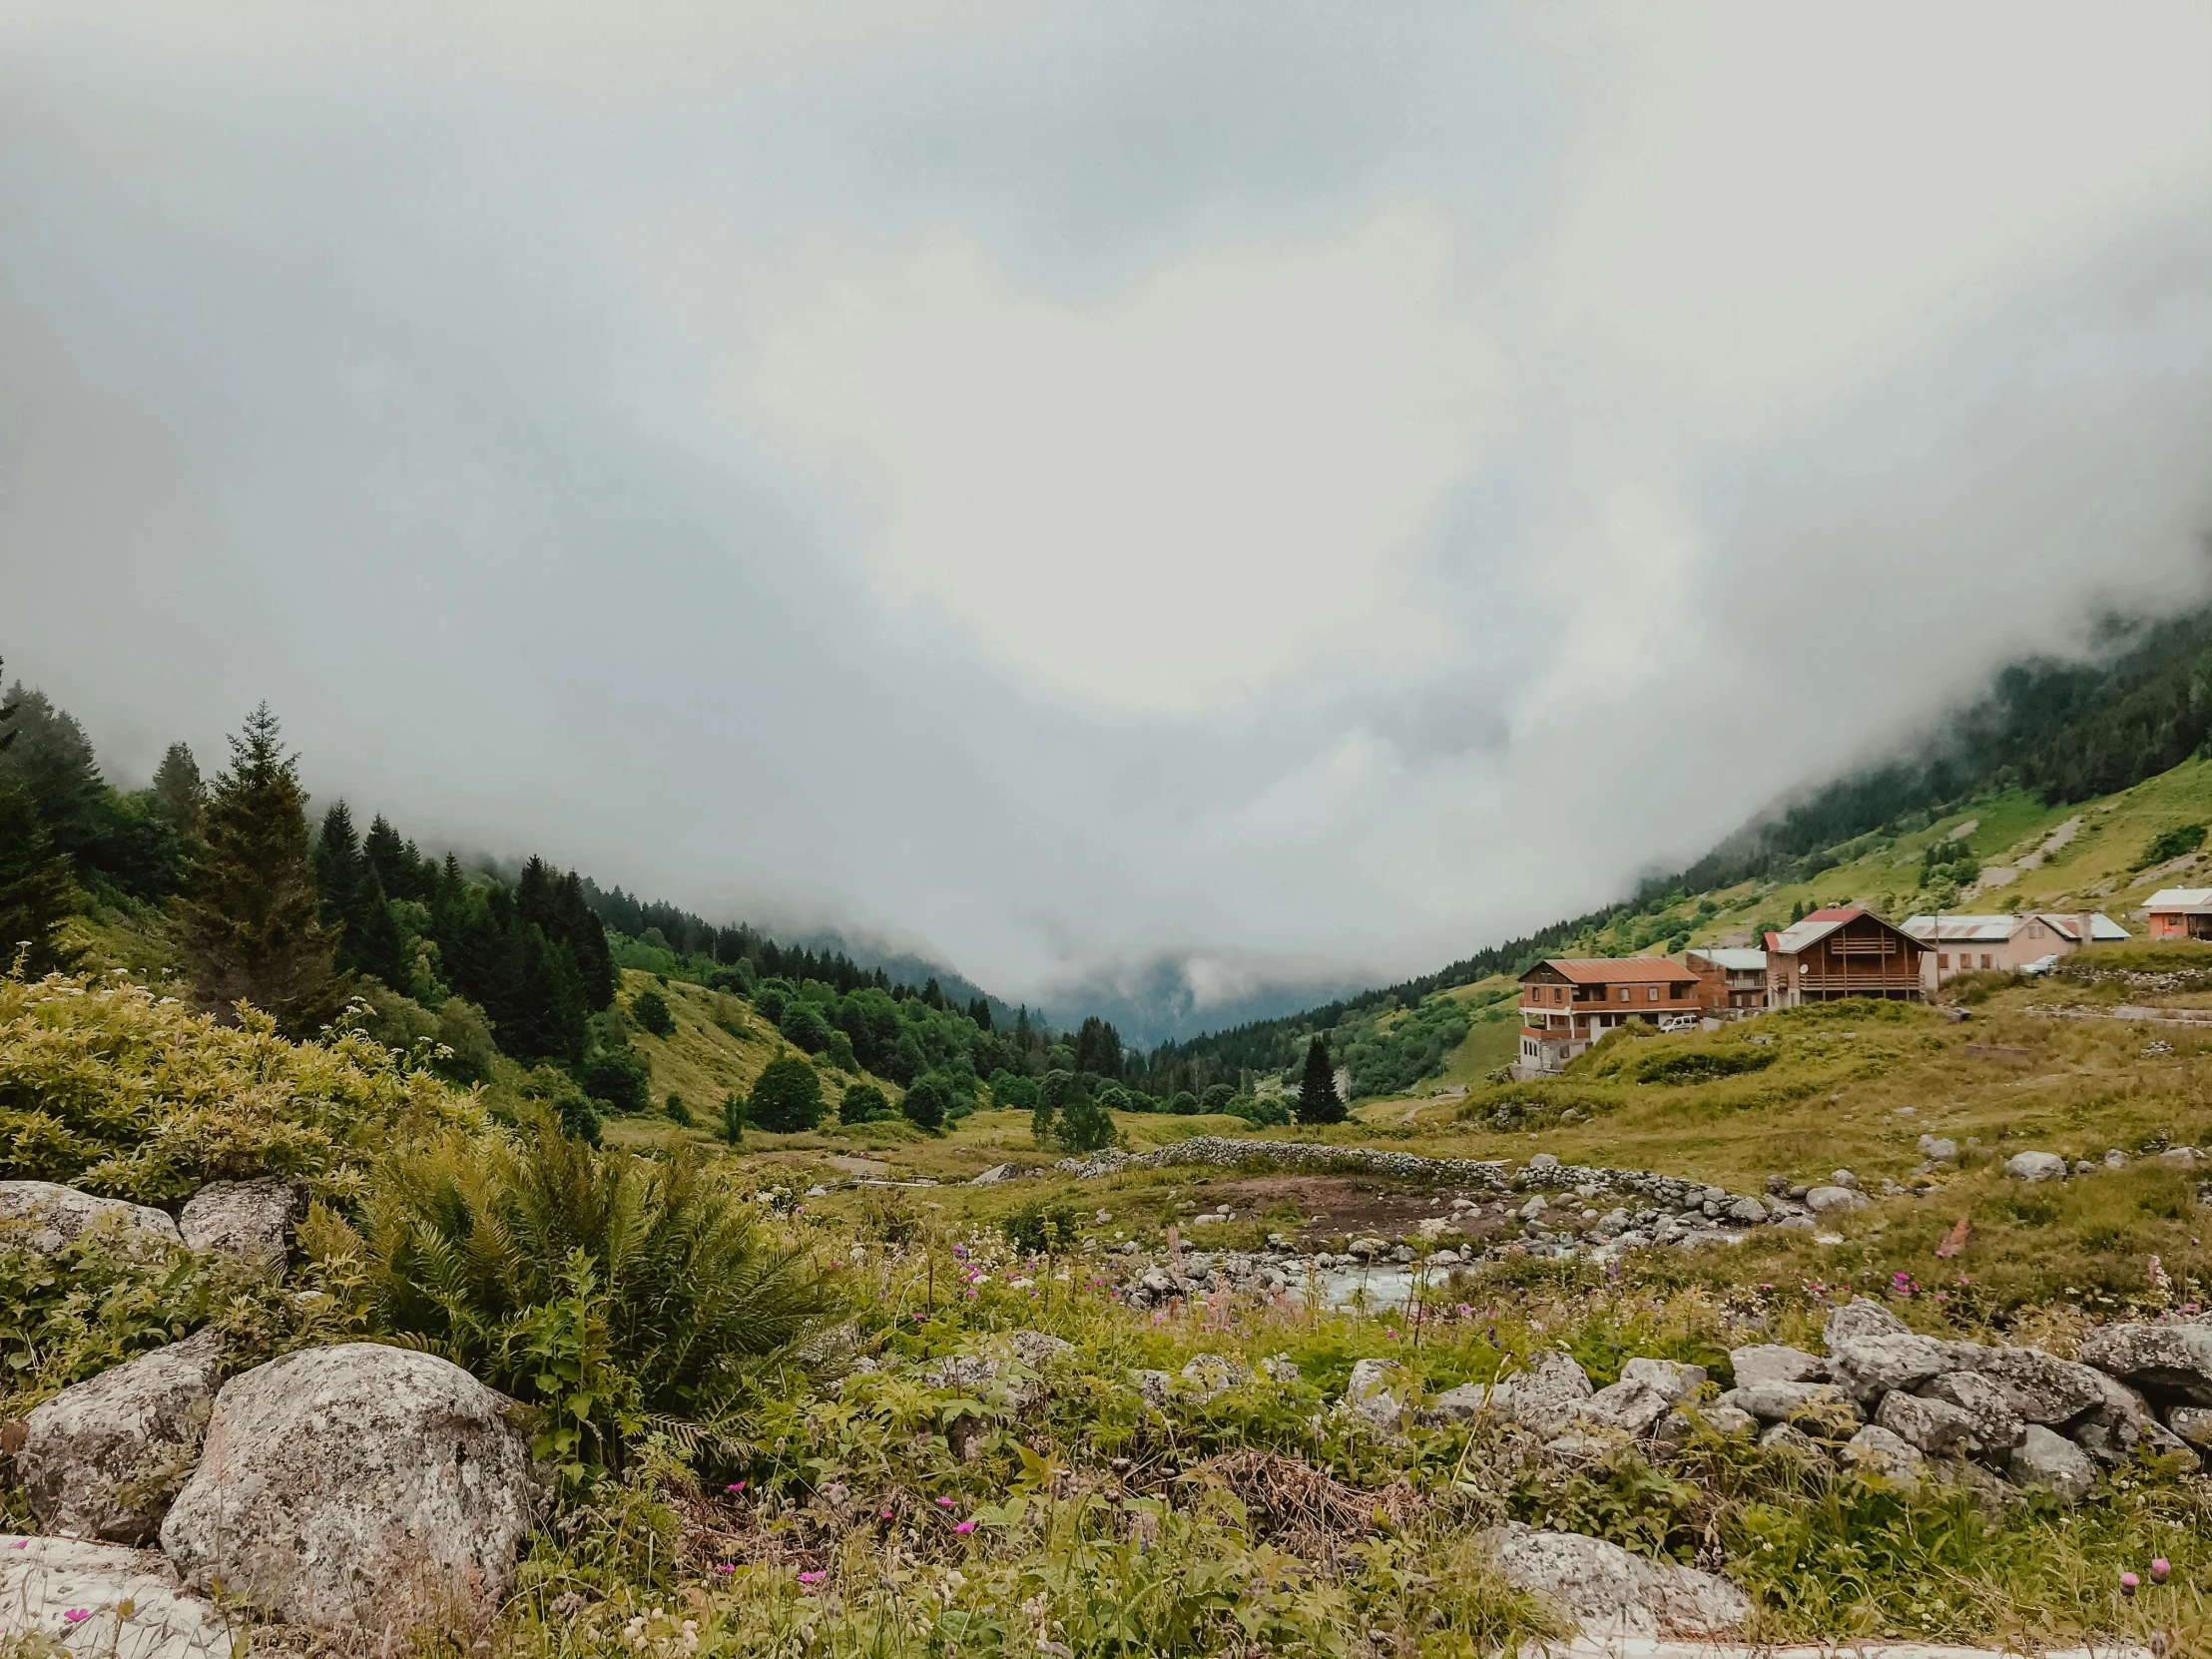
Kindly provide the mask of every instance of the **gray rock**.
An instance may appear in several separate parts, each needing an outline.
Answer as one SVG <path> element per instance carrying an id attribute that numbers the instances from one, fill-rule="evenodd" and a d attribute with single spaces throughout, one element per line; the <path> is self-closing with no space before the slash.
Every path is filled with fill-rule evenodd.
<path id="1" fill-rule="evenodd" d="M 1857 1412 L 1849 1393 L 1832 1383 L 1769 1382 L 1752 1383 L 1722 1394 L 1721 1401 L 1747 1412 L 1763 1421 L 1783 1421 L 1806 1415 L 1834 1418 L 1856 1418 Z"/>
<path id="2" fill-rule="evenodd" d="M 1769 1426 L 1760 1434 L 1758 1442 L 1763 1449 L 1790 1451 L 1806 1457 L 1826 1457 L 1826 1452 L 1819 1442 L 1793 1424 L 1780 1421 Z"/>
<path id="3" fill-rule="evenodd" d="M 967 1184 L 977 1186 L 993 1185 L 1020 1178 L 1021 1171 L 1010 1162 L 995 1165 L 971 1178 Z"/>
<path id="4" fill-rule="evenodd" d="M 162 1524 L 162 1543 L 192 1589 L 206 1592 L 215 1585 L 287 1621 L 351 1638 L 398 1640 L 410 1627 L 489 1624 L 513 1585 L 517 1558 L 541 1503 L 524 1435 L 510 1419 L 513 1404 L 444 1359 L 365 1343 L 297 1351 L 230 1380 L 218 1394 L 199 1465 Z"/>
<path id="5" fill-rule="evenodd" d="M 1912 1388 L 1937 1375 L 1959 1369 L 1942 1344 L 1909 1331 L 1895 1315 L 1869 1298 L 1861 1298 L 1831 1311 L 1824 1330 L 1832 1372 L 1838 1382 L 1861 1402 L 1871 1404 L 1890 1390 Z"/>
<path id="6" fill-rule="evenodd" d="M 1073 1352 L 1074 1345 L 1062 1339 L 1037 1331 L 1024 1329 L 1015 1331 L 1008 1340 L 1016 1357 L 1023 1365 L 1040 1370 L 1058 1358 Z"/>
<path id="7" fill-rule="evenodd" d="M 1959 1409 L 1970 1419 L 1973 1453 L 2000 1456 L 2022 1441 L 2026 1421 L 2014 1410 L 2005 1391 L 1993 1381 L 1975 1371 L 1942 1374 L 1922 1386 L 1920 1393 Z"/>
<path id="8" fill-rule="evenodd" d="M 2066 1423 L 2104 1400 L 2103 1378 L 2089 1367 L 2062 1360 L 2035 1348 L 2000 1348 L 1985 1351 L 1974 1372 L 1997 1386 L 2010 1408 L 2028 1424 Z"/>
<path id="9" fill-rule="evenodd" d="M 1727 1579 L 1675 1564 L 1650 1560 L 1603 1540 L 1574 1534 L 1536 1531 L 1514 1522 L 1491 1537 L 1503 1575 L 1515 1586 L 1541 1596 L 1575 1621 L 1585 1637 L 1642 1639 L 1733 1635 L 1751 1610 L 1748 1597 Z"/>
<path id="10" fill-rule="evenodd" d="M 1974 1420 L 1970 1414 L 1950 1402 L 1897 1390 L 1883 1396 L 1874 1421 L 1925 1454 L 1939 1456 L 1964 1455 L 1980 1448 L 1974 1434 Z"/>
<path id="11" fill-rule="evenodd" d="M 2126 1153 L 2120 1149 L 2114 1148 L 2107 1150 L 2103 1157 L 2103 1163 L 2107 1169 L 2118 1169 L 2126 1167 L 2129 1161 Z"/>
<path id="12" fill-rule="evenodd" d="M 1861 1471 L 1909 1482 L 1917 1480 L 1925 1464 L 1924 1453 L 1895 1432 L 1878 1424 L 1871 1423 L 1858 1431 L 1842 1449 L 1842 1456 L 1847 1465 Z"/>
<path id="13" fill-rule="evenodd" d="M 1370 1260 L 1385 1255 L 1388 1247 L 1384 1240 L 1375 1237 L 1367 1237 L 1350 1241 L 1347 1246 L 1347 1254 L 1364 1261 Z"/>
<path id="14" fill-rule="evenodd" d="M 212 1329 L 142 1356 L 68 1388 L 28 1413 L 25 1440 L 16 1457 L 17 1472 L 44 1531 L 84 1539 L 139 1546 L 154 1539 L 169 1505 L 197 1457 L 217 1389 L 222 1357 L 221 1337 Z"/>
<path id="15" fill-rule="evenodd" d="M 1660 1422 L 1655 1436 L 1665 1443 L 1678 1445 L 1687 1442 L 1700 1425 L 1713 1432 L 1728 1436 L 1749 1436 L 1758 1428 L 1757 1418 L 1735 1406 L 1715 1401 L 1702 1404 L 1691 1404 L 1678 1408 Z"/>
<path id="16" fill-rule="evenodd" d="M 1145 1404 L 1155 1410 L 1164 1412 L 1169 1404 L 1172 1382 L 1169 1374 L 1156 1370 L 1141 1370 L 1134 1375 L 1140 1396 Z"/>
<path id="17" fill-rule="evenodd" d="M 1815 1216 L 1838 1215 L 1866 1208 L 1871 1201 L 1862 1193 L 1854 1189 L 1835 1185 L 1810 1187 L 1803 1201 Z"/>
<path id="18" fill-rule="evenodd" d="M 226 1616 L 211 1602 L 187 1593 L 172 1563 L 159 1552 L 50 1536 L 24 1538 L 0 1533 L 0 1602 L 9 1631 L 55 1635 L 63 1652 L 94 1659 L 231 1659 L 234 1633 Z M 89 1617 L 65 1624 L 64 1613 L 87 1612 Z"/>
<path id="19" fill-rule="evenodd" d="M 1848 1168 L 1833 1171 L 1832 1181 L 1835 1186 L 1850 1190 L 1858 1190 L 1861 1186 L 1860 1179 Z"/>
<path id="20" fill-rule="evenodd" d="M 1387 1361 L 1370 1358 L 1355 1363 L 1343 1400 L 1344 1407 L 1356 1417 L 1382 1432 L 1394 1434 L 1402 1426 L 1404 1407 L 1385 1383 L 1391 1366 Z"/>
<path id="21" fill-rule="evenodd" d="M 2009 1178 L 2030 1183 L 2061 1181 L 2067 1178 L 2068 1168 L 2062 1156 L 2045 1152 L 2028 1151 L 2016 1154 L 2005 1162 L 2004 1173 Z"/>
<path id="22" fill-rule="evenodd" d="M 2022 1442 L 2009 1453 L 2006 1471 L 2015 1484 L 2043 1486 L 2069 1505 L 2080 1502 L 2094 1487 L 2097 1472 L 2094 1462 L 2078 1447 L 2046 1426 L 2031 1423 L 2026 1427 Z"/>
<path id="23" fill-rule="evenodd" d="M 1642 1382 L 1624 1379 L 1595 1392 L 1579 1406 L 1579 1415 L 1583 1421 L 1637 1437 L 1650 1433 L 1672 1408 L 1673 1402 L 1654 1388 Z"/>
<path id="24" fill-rule="evenodd" d="M 185 1205 L 177 1224 L 185 1245 L 196 1251 L 224 1251 L 280 1271 L 288 1261 L 297 1227 L 306 1217 L 311 1196 L 305 1182 L 276 1179 L 240 1182 L 212 1182 L 202 1187 Z"/>
<path id="25" fill-rule="evenodd" d="M 2212 1405 L 2212 1326 L 2131 1324 L 2106 1327 L 2092 1333 L 2081 1345 L 2082 1363 L 2141 1389 L 2172 1395 L 2197 1406 Z"/>
<path id="26" fill-rule="evenodd" d="M 1526 1369 L 1511 1380 L 1510 1411 L 1516 1422 L 1539 1433 L 1558 1433 L 1569 1426 L 1593 1391 L 1591 1382 L 1579 1365 L 1565 1353 L 1551 1349 L 1532 1356 Z"/>
<path id="27" fill-rule="evenodd" d="M 1958 1148 L 1954 1140 L 1944 1137 L 1924 1137 L 1921 1150 L 1929 1163 L 1956 1163 L 1958 1156 Z"/>
<path id="28" fill-rule="evenodd" d="M 2169 1413 L 2167 1425 L 2176 1436 L 2202 1453 L 2212 1452 L 2212 1408 L 2189 1406 L 2177 1406 Z"/>
<path id="29" fill-rule="evenodd" d="M 1622 1370 L 1620 1382 L 1641 1383 L 1656 1392 L 1671 1406 L 1692 1397 L 1707 1380 L 1707 1373 L 1702 1367 L 1656 1358 L 1637 1357 L 1627 1361 Z"/>
<path id="30" fill-rule="evenodd" d="M 1726 1206 L 1724 1212 L 1729 1220 L 1742 1225 L 1763 1225 L 1768 1219 L 1768 1209 L 1756 1198 L 1744 1197 Z"/>
<path id="31" fill-rule="evenodd" d="M 1240 1364 L 1223 1356 L 1203 1353 L 1190 1359 L 1179 1375 L 1200 1402 L 1208 1401 L 1241 1385 L 1249 1380 L 1248 1374 Z"/>
<path id="32" fill-rule="evenodd" d="M 1791 1347 L 1761 1344 L 1741 1347 L 1730 1352 L 1731 1367 L 1738 1386 L 1764 1382 L 1827 1382 L 1830 1378 L 1827 1360 Z"/>
<path id="33" fill-rule="evenodd" d="M 134 1245 L 180 1245 L 182 1241 L 176 1223 L 163 1211 L 42 1181 L 0 1181 L 0 1243 L 14 1243 L 44 1256 L 57 1253 L 91 1228 L 113 1230 L 116 1238 Z"/>
<path id="34" fill-rule="evenodd" d="M 2105 1465 L 2116 1467 L 2132 1461 L 2141 1447 L 2158 1454 L 2178 1453 L 2193 1454 L 2193 1449 L 2158 1420 L 2143 1395 L 2120 1381 L 2094 1372 L 2103 1388 L 2103 1401 L 2072 1425 L 2072 1437 L 2087 1452 Z"/>
<path id="35" fill-rule="evenodd" d="M 1508 1382 L 1489 1386 L 1471 1383 L 1457 1385 L 1436 1395 L 1424 1415 L 1424 1420 L 1431 1423 L 1462 1423 L 1471 1420 L 1486 1408 L 1507 1409 L 1512 1385 Z"/>

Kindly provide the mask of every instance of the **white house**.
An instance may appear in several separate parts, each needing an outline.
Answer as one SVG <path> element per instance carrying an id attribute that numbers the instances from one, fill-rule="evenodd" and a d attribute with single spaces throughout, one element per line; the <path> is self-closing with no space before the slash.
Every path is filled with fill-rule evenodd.
<path id="1" fill-rule="evenodd" d="M 1931 989 L 1956 974 L 1971 971 L 2017 971 L 2078 948 L 2085 939 L 2091 942 L 2128 939 L 2127 929 L 2100 912 L 2060 913 L 2023 911 L 2011 914 L 1911 916 L 1902 924 L 1905 930 L 1931 947 L 1923 962 L 1924 983 Z"/>

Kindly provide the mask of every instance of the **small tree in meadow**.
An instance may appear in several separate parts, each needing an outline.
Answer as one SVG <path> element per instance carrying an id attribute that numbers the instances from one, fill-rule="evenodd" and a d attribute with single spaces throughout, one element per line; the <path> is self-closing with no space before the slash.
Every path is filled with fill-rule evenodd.
<path id="1" fill-rule="evenodd" d="M 756 1082 L 750 1095 L 748 1122 L 761 1129 L 779 1133 L 794 1133 L 815 1129 L 825 1110 L 819 1080 L 813 1066 L 805 1060 L 787 1058 L 771 1062 Z"/>
<path id="2" fill-rule="evenodd" d="M 1343 1122 L 1346 1118 L 1346 1108 L 1337 1091 L 1332 1060 L 1326 1037 L 1318 1034 L 1312 1040 L 1306 1058 L 1299 1098 L 1298 1117 L 1301 1124 L 1324 1125 Z"/>

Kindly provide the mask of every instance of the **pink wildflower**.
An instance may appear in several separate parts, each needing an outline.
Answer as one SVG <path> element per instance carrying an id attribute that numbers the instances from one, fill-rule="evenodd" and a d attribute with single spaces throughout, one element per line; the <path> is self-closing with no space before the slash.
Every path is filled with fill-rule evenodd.
<path id="1" fill-rule="evenodd" d="M 2131 1598 L 2135 1594 L 2140 1582 L 2138 1575 L 2131 1571 L 2125 1571 L 2120 1576 L 2119 1584 L 2122 1596 Z"/>
<path id="2" fill-rule="evenodd" d="M 61 1616 L 65 1622 L 72 1624 L 80 1623 L 92 1617 L 91 1610 L 83 1608 L 71 1608 L 64 1611 Z"/>
<path id="3" fill-rule="evenodd" d="M 2153 1558 L 2149 1570 L 2153 1583 L 2162 1584 L 2166 1582 L 2171 1572 L 2170 1562 L 2166 1557 Z"/>
<path id="4" fill-rule="evenodd" d="M 748 1483 L 745 1479 L 728 1484 L 726 1490 L 731 1493 L 738 1493 L 744 1491 Z"/>
<path id="5" fill-rule="evenodd" d="M 976 1528 L 976 1522 L 971 1519 L 958 1523 L 954 1528 L 955 1534 L 964 1535 L 973 1533 Z"/>
<path id="6" fill-rule="evenodd" d="M 950 1508 L 955 1506 L 955 1500 L 949 1496 L 940 1496 L 934 1500 L 939 1507 Z"/>
<path id="7" fill-rule="evenodd" d="M 827 1575 L 825 1571 L 803 1571 L 798 1574 L 798 1579 L 804 1585 L 814 1585 L 823 1582 Z"/>

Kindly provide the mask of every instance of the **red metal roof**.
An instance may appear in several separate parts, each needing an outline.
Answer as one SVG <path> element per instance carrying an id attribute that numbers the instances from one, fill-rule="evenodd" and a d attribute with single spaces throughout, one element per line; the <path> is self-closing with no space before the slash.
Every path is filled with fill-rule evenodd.
<path id="1" fill-rule="evenodd" d="M 1695 982 L 1698 976 L 1686 966 L 1663 957 L 1632 957 L 1628 958 L 1548 959 L 1538 967 L 1552 969 L 1573 983 L 1604 983 Z M 1524 980 L 1538 969 L 1533 968 L 1521 976 Z"/>

